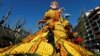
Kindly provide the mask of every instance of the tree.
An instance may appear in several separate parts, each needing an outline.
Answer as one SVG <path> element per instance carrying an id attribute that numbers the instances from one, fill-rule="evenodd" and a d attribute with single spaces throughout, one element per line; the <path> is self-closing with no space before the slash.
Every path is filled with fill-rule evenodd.
<path id="1" fill-rule="evenodd" d="M 18 29 L 21 29 L 25 24 L 26 23 L 25 18 L 21 18 L 21 19 L 16 20 L 16 22 L 14 26 L 13 27 L 15 31 L 18 31 Z"/>
<path id="2" fill-rule="evenodd" d="M 1 22 L 0 20 L 0 25 L 3 25 L 10 15 L 11 14 L 12 8 L 10 8 L 6 14 L 6 15 L 3 16 Z"/>

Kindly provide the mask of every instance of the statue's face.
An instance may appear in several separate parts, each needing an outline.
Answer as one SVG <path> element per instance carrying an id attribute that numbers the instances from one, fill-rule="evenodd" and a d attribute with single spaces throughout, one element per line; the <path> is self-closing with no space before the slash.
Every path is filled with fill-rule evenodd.
<path id="1" fill-rule="evenodd" d="M 50 7 L 53 9 L 57 9 L 58 7 L 58 5 L 54 3 L 53 4 L 52 3 Z"/>

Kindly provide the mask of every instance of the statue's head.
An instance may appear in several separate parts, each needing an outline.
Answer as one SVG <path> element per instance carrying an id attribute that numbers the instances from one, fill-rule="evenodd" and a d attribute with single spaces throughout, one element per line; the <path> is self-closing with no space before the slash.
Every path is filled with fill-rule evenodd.
<path id="1" fill-rule="evenodd" d="M 57 9 L 58 7 L 58 3 L 55 1 L 53 1 L 50 6 L 52 10 L 53 9 Z"/>

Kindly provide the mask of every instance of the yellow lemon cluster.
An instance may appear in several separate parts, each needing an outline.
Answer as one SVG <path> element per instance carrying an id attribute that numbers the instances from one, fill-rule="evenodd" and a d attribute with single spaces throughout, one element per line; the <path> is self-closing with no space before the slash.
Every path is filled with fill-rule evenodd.
<path id="1" fill-rule="evenodd" d="M 38 35 L 33 39 L 32 38 L 31 42 L 35 42 L 41 38 L 47 36 L 48 32 L 43 32 L 45 33 L 42 33 Z"/>
<path id="2" fill-rule="evenodd" d="M 66 50 L 74 56 L 81 56 L 81 54 L 79 53 L 72 47 L 66 42 L 64 40 L 64 46 Z"/>
<path id="3" fill-rule="evenodd" d="M 33 41 L 32 43 L 28 43 L 20 45 L 11 51 L 10 54 L 17 54 L 22 53 L 26 53 L 30 50 L 31 46 L 35 43 Z"/>
<path id="4" fill-rule="evenodd" d="M 50 44 L 45 42 L 41 42 L 40 45 L 39 45 L 37 50 L 36 53 L 43 56 L 48 56 L 53 54 L 53 46 Z"/>

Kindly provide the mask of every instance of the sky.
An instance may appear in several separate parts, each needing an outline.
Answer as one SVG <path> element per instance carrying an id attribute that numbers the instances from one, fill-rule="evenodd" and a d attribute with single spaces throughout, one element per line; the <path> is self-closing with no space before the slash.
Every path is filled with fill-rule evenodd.
<path id="1" fill-rule="evenodd" d="M 32 33 L 36 32 L 38 29 L 36 25 L 36 21 L 37 22 L 42 19 L 46 11 L 48 11 L 50 8 L 50 3 L 54 0 L 0 0 L 0 21 L 2 18 L 2 16 L 6 14 L 7 10 L 11 7 L 13 8 L 12 11 L 12 12 L 8 20 L 7 19 L 7 23 L 11 25 L 12 28 L 14 26 L 16 21 L 22 19 L 20 18 L 25 18 L 26 23 L 24 27 L 26 30 L 31 31 L 32 31 Z M 100 6 L 100 0 L 56 0 L 59 4 L 59 8 L 63 7 L 65 8 L 65 12 L 64 13 L 72 14 L 71 15 L 71 17 L 69 17 L 69 21 L 72 25 L 74 28 L 75 26 L 76 25 L 81 12 L 82 11 L 89 11 L 91 9 L 95 8 L 96 6 Z"/>

